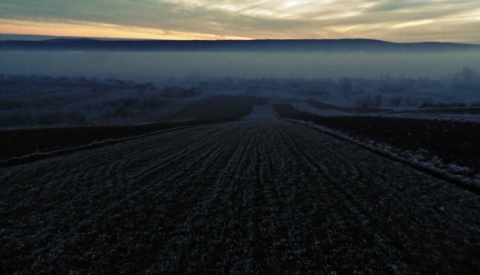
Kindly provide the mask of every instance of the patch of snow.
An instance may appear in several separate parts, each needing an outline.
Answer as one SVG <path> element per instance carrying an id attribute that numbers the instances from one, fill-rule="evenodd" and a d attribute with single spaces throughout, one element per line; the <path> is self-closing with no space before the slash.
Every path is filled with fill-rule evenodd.
<path id="1" fill-rule="evenodd" d="M 439 113 L 430 114 L 422 113 L 424 114 L 410 113 L 379 113 L 375 114 L 369 114 L 363 116 L 384 117 L 402 118 L 415 119 L 419 119 L 440 120 L 444 120 L 448 121 L 450 120 L 459 121 L 463 121 L 480 122 L 480 115 L 476 114 L 451 114 L 453 113 L 437 114 Z"/>

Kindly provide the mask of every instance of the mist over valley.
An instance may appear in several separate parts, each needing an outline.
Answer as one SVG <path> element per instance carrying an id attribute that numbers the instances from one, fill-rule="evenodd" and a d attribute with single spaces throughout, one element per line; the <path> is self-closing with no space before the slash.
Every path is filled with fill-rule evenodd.
<path id="1" fill-rule="evenodd" d="M 437 78 L 452 74 L 465 66 L 480 70 L 480 45 L 442 43 L 392 43 L 370 40 L 300 40 L 207 41 L 117 41 L 70 39 L 54 40 L 24 41 L 8 40 L 0 41 L 0 61 L 4 64 L 0 68 L 0 74 L 34 74 L 64 76 L 109 77 L 156 81 L 174 77 L 179 78 L 192 75 L 204 77 L 235 77 L 258 78 L 266 77 L 289 78 L 331 78 L 336 79 L 344 77 L 378 78 L 386 75 L 412 77 L 426 77 Z M 17 44 L 10 45 L 9 41 Z"/>
<path id="2" fill-rule="evenodd" d="M 1 273 L 199 273 L 385 273 L 474 273 L 480 269 L 479 225 L 480 163 L 480 46 L 450 43 L 391 43 L 373 40 L 243 41 L 139 41 L 54 38 L 15 40 L 0 41 L 0 188 L 0 243 Z"/>

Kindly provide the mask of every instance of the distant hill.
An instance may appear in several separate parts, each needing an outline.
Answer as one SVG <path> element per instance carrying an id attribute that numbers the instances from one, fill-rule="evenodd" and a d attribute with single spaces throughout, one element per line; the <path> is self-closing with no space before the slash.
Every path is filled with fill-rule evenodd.
<path id="1" fill-rule="evenodd" d="M 378 40 L 364 39 L 354 39 L 286 40 L 221 40 L 209 41 L 199 40 L 187 41 L 165 40 L 107 40 L 83 38 L 56 38 L 38 41 L 32 40 L 8 40 L 0 41 L 0 50 L 60 50 L 99 51 L 105 50 L 126 51 L 211 51 L 272 52 L 304 52 L 327 51 L 341 52 L 342 51 L 365 51 L 369 52 L 388 51 L 440 51 L 463 50 L 480 50 L 480 45 L 471 44 L 433 42 L 407 43 L 395 43 Z"/>

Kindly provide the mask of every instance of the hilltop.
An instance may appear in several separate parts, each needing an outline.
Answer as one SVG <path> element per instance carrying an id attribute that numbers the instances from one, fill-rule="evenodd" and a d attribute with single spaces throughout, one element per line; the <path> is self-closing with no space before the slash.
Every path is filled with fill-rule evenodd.
<path id="1" fill-rule="evenodd" d="M 195 40 L 188 41 L 184 40 L 113 40 L 82 38 L 52 38 L 54 39 L 36 40 L 8 40 L 0 41 L 0 50 L 79 50 L 83 51 L 100 50 L 135 51 L 221 51 L 260 52 L 264 51 L 269 52 L 284 52 L 351 51 L 383 52 L 394 51 L 406 52 L 413 51 L 441 51 L 464 50 L 480 50 L 480 45 L 458 43 L 438 42 L 397 43 L 378 40 L 366 39 L 323 39 L 285 40 Z"/>

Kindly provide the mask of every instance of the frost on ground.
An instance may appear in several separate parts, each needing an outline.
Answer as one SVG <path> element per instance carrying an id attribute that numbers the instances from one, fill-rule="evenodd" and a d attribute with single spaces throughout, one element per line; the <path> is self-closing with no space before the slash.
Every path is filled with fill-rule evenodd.
<path id="1" fill-rule="evenodd" d="M 480 159 L 477 153 L 480 149 L 480 137 L 479 124 L 475 122 L 444 120 L 411 119 L 376 116 L 347 115 L 330 117 L 299 111 L 290 104 L 286 103 L 273 105 L 280 116 L 285 117 L 321 130 L 334 136 L 361 146 L 385 156 L 411 165 L 440 177 L 460 184 L 470 189 L 480 192 L 480 184 L 478 180 L 480 172 Z"/>
<path id="2" fill-rule="evenodd" d="M 342 132 L 309 122 L 298 120 L 290 120 L 290 121 L 306 125 L 313 128 L 320 130 L 326 133 L 350 142 L 354 144 L 359 145 L 372 151 L 391 158 L 398 161 L 409 164 L 414 167 L 431 173 L 436 176 L 455 182 L 461 186 L 476 192 L 480 193 L 480 174 L 478 174 L 471 176 L 473 172 L 471 168 L 458 165 L 454 163 L 447 163 L 437 156 L 431 156 L 428 151 L 422 150 L 412 151 L 399 149 L 386 144 L 374 141 L 367 138 L 361 138 L 352 136 Z"/>
<path id="3" fill-rule="evenodd" d="M 354 273 L 474 273 L 480 269 L 480 201 L 477 195 L 399 163 L 388 160 L 360 147 L 332 137 L 305 126 L 277 120 L 260 118 L 269 114 L 259 104 L 244 121 L 212 126 L 202 126 L 154 135 L 21 165 L 0 169 L 0 266 L 3 274 L 14 273 L 231 273 Z"/>

